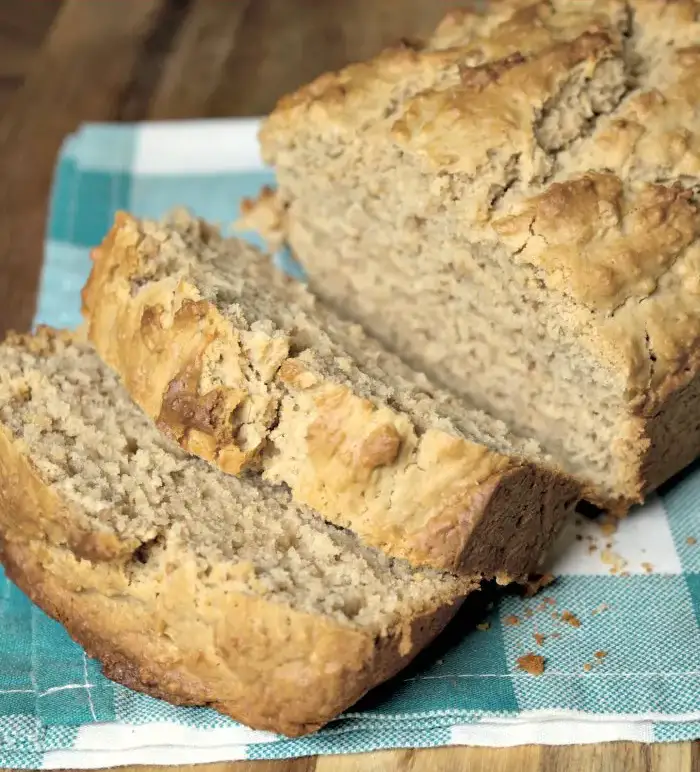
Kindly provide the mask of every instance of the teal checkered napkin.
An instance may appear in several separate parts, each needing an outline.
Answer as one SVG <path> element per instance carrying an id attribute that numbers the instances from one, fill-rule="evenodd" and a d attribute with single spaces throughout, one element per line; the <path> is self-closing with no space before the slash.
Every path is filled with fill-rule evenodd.
<path id="1" fill-rule="evenodd" d="M 0 767 L 98 767 L 130 763 L 183 763 L 354 752 L 393 747 L 468 744 L 500 746 L 534 742 L 566 744 L 612 740 L 668 741 L 700 738 L 700 473 L 697 469 L 666 489 L 611 534 L 589 521 L 571 522 L 552 565 L 559 581 L 533 599 L 508 596 L 489 611 L 475 609 L 479 600 L 471 602 L 445 635 L 408 670 L 369 695 L 343 717 L 312 737 L 293 740 L 247 729 L 207 709 L 176 708 L 109 682 L 76 644 L 0 574 Z M 235 218 L 240 199 L 275 181 L 258 157 L 255 120 L 86 127 L 64 144 L 54 180 L 37 322 L 69 327 L 79 324 L 79 292 L 89 272 L 89 248 L 101 240 L 118 208 L 157 218 L 176 205 L 186 205 L 201 215 L 225 225 Z M 545 673 L 537 678 L 518 669 L 517 659 L 530 652 L 545 656 Z"/>

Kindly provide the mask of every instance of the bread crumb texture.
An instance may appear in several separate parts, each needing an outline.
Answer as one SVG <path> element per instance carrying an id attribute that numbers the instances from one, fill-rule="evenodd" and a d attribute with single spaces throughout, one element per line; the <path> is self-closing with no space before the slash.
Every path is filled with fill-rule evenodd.
<path id="1" fill-rule="evenodd" d="M 107 675 L 130 686 L 176 702 L 211 706 L 252 726 L 300 735 L 319 727 L 407 662 L 444 625 L 474 583 L 430 570 L 419 571 L 359 542 L 351 533 L 327 524 L 304 506 L 295 504 L 286 490 L 253 476 L 240 479 L 220 472 L 184 453 L 151 423 L 88 344 L 43 329 L 34 337 L 12 337 L 0 347 L 0 543 L 7 574 L 49 613 L 60 620 L 91 655 L 101 659 Z"/>
<path id="2" fill-rule="evenodd" d="M 272 222 L 271 243 L 288 240 L 314 286 L 417 366 L 527 436 L 532 436 L 568 470 L 586 483 L 588 500 L 614 512 L 623 512 L 700 454 L 700 112 L 700 2 L 696 0 L 508 0 L 488 4 L 488 12 L 454 11 L 424 45 L 396 47 L 373 59 L 321 77 L 281 102 L 260 131 L 264 156 L 277 172 L 278 190 L 262 197 L 259 217 Z"/>
<path id="3" fill-rule="evenodd" d="M 120 374 L 130 394 L 171 440 L 226 472 L 262 475 L 266 480 L 289 487 L 295 499 L 386 552 L 417 564 L 468 574 L 499 575 L 507 582 L 535 571 L 564 518 L 579 498 L 580 486 L 559 471 L 534 442 L 518 438 L 501 422 L 468 406 L 415 371 L 355 325 L 344 321 L 302 286 L 279 273 L 264 255 L 238 239 L 223 239 L 216 229 L 182 211 L 160 223 L 141 221 L 122 213 L 93 257 L 94 267 L 82 297 L 89 335 L 101 356 Z"/>

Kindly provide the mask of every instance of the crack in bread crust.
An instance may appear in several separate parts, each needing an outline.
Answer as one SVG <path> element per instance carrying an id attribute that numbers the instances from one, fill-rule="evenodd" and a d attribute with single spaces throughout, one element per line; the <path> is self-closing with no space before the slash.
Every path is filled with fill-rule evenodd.
<path id="1" fill-rule="evenodd" d="M 207 705 L 252 726 L 297 736 L 317 729 L 410 661 L 449 620 L 468 593 L 478 588 L 479 580 L 413 569 L 372 549 L 291 501 L 290 496 L 258 480 L 240 481 L 187 456 L 161 436 L 89 345 L 42 329 L 35 336 L 12 338 L 0 347 L 0 557 L 10 578 L 104 665 L 106 674 L 136 689 L 180 704 Z"/>
<path id="2" fill-rule="evenodd" d="M 515 448 L 509 457 L 455 431 L 437 413 L 425 427 L 404 410 L 391 408 L 387 397 L 362 394 L 362 383 L 371 391 L 385 387 L 360 371 L 350 380 L 350 355 L 333 350 L 320 308 L 303 288 L 279 277 L 263 256 L 239 242 L 219 240 L 212 230 L 184 214 L 160 225 L 120 215 L 103 245 L 93 252 L 94 268 L 82 297 L 90 338 L 103 358 L 118 372 L 135 400 L 179 446 L 228 472 L 259 471 L 266 479 L 289 486 L 296 500 L 318 510 L 327 520 L 358 533 L 366 542 L 418 565 L 473 574 L 509 573 L 517 579 L 538 570 L 545 549 L 577 498 L 577 484 L 549 470 L 546 461 L 522 457 Z M 266 292 L 267 302 L 289 313 L 284 325 L 266 317 L 261 309 L 245 305 L 252 291 Z M 546 499 L 550 508 L 544 520 L 536 516 L 538 494 L 557 491 Z M 506 531 L 512 534 L 512 549 L 504 551 L 498 539 Z M 515 532 L 511 528 L 521 509 L 529 513 Z M 227 274 L 208 279 L 208 263 Z M 537 481 L 534 486 L 521 486 L 530 473 Z M 325 310 L 331 324 L 341 329 L 341 322 Z M 478 548 L 470 542 L 477 531 L 483 542 Z M 167 310 L 155 315 L 153 307 Z"/>
<path id="3" fill-rule="evenodd" d="M 505 421 L 522 435 L 534 436 L 565 470 L 581 480 L 591 501 L 622 513 L 677 469 L 663 460 L 655 448 L 674 409 L 664 407 L 682 401 L 691 411 L 691 420 L 674 425 L 684 452 L 670 454 L 679 465 L 699 452 L 694 430 L 700 402 L 691 402 L 700 368 L 700 47 L 700 3 L 696 0 L 521 0 L 490 5 L 488 13 L 449 13 L 434 35 L 418 50 L 387 52 L 370 61 L 327 74 L 281 102 L 260 129 L 263 156 L 277 170 L 278 190 L 243 206 L 243 218 L 269 238 L 272 248 L 288 242 L 315 291 L 434 379 Z"/>

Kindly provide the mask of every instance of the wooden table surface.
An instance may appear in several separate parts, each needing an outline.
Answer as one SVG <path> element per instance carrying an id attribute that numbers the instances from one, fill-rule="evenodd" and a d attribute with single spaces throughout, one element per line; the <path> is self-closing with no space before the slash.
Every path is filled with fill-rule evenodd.
<path id="1" fill-rule="evenodd" d="M 0 0 L 0 336 L 8 329 L 27 329 L 33 317 L 38 274 L 40 270 L 47 195 L 56 154 L 63 137 L 84 121 L 101 121 L 261 115 L 270 110 L 279 96 L 325 70 L 370 55 L 398 38 L 418 35 L 430 29 L 448 7 L 459 4 L 450 0 L 63 0 Z M 410 750 L 281 762 L 242 762 L 209 766 L 215 772 L 353 772 L 361 770 L 432 770 L 436 772 L 558 772 L 642 770 L 649 772 L 700 772 L 700 744 L 649 746 L 622 743 L 558 748 L 532 747 L 501 749 L 452 748 L 420 751 Z"/>

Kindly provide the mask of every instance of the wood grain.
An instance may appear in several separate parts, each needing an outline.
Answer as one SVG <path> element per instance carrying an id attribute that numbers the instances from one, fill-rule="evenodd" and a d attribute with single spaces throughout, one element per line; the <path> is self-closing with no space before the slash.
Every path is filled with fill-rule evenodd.
<path id="1" fill-rule="evenodd" d="M 275 762 L 238 762 L 177 768 L 176 772 L 425 772 L 541 772 L 700 772 L 694 760 L 691 743 L 669 744 L 651 746 L 629 743 L 611 743 L 602 745 L 554 747 L 526 746 L 509 749 L 467 748 L 458 747 L 427 750 L 401 750 L 342 756 L 331 756 Z M 164 772 L 164 767 L 125 767 L 123 772 Z"/>
<path id="2" fill-rule="evenodd" d="M 84 121 L 131 120 L 257 115 L 267 112 L 282 94 L 328 69 L 368 56 L 400 38 L 424 35 L 449 7 L 464 3 L 455 0 L 126 0 L 0 0 L 0 317 L 0 336 L 9 328 L 27 329 L 32 319 L 41 260 L 47 197 L 56 155 L 63 139 Z M 351 756 L 208 765 L 209 772 L 416 772 L 421 769 L 436 772 L 624 772 L 700 772 L 700 745 L 694 744 L 647 746 L 620 743 L 597 746 L 565 747 L 524 747 L 509 749 L 449 748 L 433 750 L 403 750 Z"/>
<path id="3" fill-rule="evenodd" d="M 114 119 L 124 93 L 132 80 L 143 42 L 156 22 L 163 0 L 124 0 L 92 3 L 81 0 L 68 0 L 61 5 L 56 17 L 27 72 L 22 85 L 13 96 L 0 120 L 0 166 L 2 173 L 0 192 L 0 211 L 3 221 L 0 230 L 0 255 L 3 281 L 0 285 L 0 334 L 10 327 L 26 329 L 30 324 L 35 309 L 36 289 L 41 263 L 47 199 L 54 163 L 62 140 L 82 122 Z M 18 12 L 32 3 L 18 2 Z"/>

